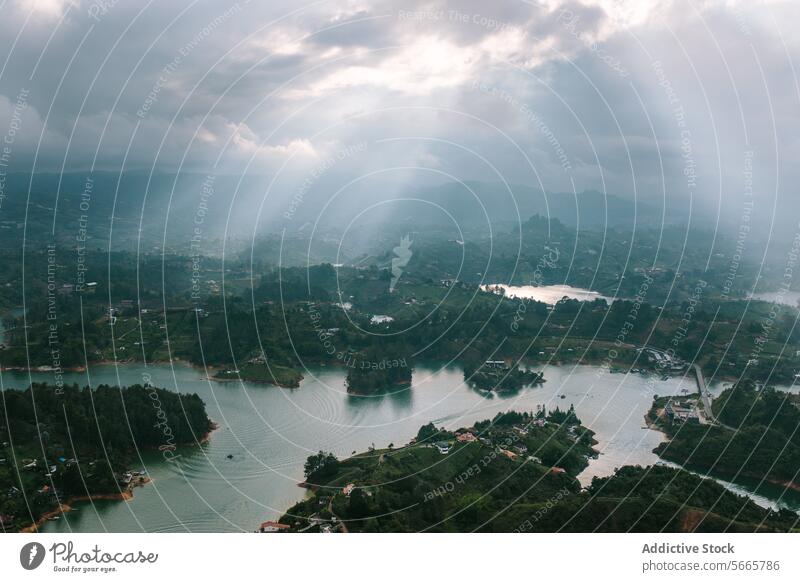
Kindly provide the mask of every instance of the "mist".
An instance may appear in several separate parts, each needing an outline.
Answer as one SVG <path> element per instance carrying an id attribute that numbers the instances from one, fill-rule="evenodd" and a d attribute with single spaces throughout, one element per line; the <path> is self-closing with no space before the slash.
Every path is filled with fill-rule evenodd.
<path id="1" fill-rule="evenodd" d="M 4 5 L 0 41 L 7 57 L 0 71 L 0 130 L 3 141 L 3 210 L 25 208 L 32 198 L 52 209 L 79 195 L 88 176 L 103 174 L 93 199 L 167 240 L 185 238 L 187 225 L 203 205 L 214 208 L 203 236 L 250 238 L 324 226 L 368 237 L 384 224 L 417 215 L 425 222 L 522 223 L 536 213 L 584 228 L 699 226 L 735 237 L 746 222 L 762 243 L 784 246 L 797 230 L 796 151 L 798 85 L 795 73 L 796 39 L 786 27 L 797 15 L 797 4 L 728 2 L 616 2 L 614 11 L 602 1 L 530 3 L 510 1 L 491 6 L 472 2 L 272 3 L 238 2 L 223 8 L 210 1 L 136 5 L 56 0 L 45 2 L 11 1 Z M 37 190 L 31 175 L 68 176 Z M 213 181 L 214 200 L 204 199 L 202 183 Z"/>

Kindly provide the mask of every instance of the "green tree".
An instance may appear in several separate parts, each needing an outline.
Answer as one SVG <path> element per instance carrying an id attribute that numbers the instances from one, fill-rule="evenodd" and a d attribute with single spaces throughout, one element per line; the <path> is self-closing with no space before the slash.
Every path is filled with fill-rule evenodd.
<path id="1" fill-rule="evenodd" d="M 304 473 L 307 480 L 313 479 L 318 480 L 326 478 L 334 474 L 338 468 L 339 462 L 337 458 L 331 453 L 326 453 L 320 450 L 317 454 L 309 456 L 306 461 L 304 467 Z"/>

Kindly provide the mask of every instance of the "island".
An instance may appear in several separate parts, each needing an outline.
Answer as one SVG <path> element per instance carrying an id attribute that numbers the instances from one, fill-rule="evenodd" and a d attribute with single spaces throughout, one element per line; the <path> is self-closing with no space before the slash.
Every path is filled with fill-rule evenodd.
<path id="1" fill-rule="evenodd" d="M 518 364 L 510 365 L 503 360 L 488 360 L 475 370 L 465 366 L 464 375 L 466 382 L 472 386 L 481 390 L 502 392 L 518 390 L 524 387 L 545 382 L 543 373 L 535 371 L 521 369 Z"/>
<path id="2" fill-rule="evenodd" d="M 384 351 L 375 348 L 371 348 L 346 360 L 346 364 L 348 368 L 346 383 L 348 393 L 359 395 L 365 395 L 379 393 L 393 388 L 410 386 L 412 379 L 412 369 L 409 364 L 407 356 L 391 357 Z"/>
<path id="3" fill-rule="evenodd" d="M 286 388 L 296 388 L 300 386 L 300 382 L 303 378 L 302 374 L 294 368 L 273 364 L 268 366 L 264 361 L 247 362 L 238 369 L 226 369 L 218 370 L 213 376 L 213 380 L 230 381 L 244 381 L 274 385 Z"/>

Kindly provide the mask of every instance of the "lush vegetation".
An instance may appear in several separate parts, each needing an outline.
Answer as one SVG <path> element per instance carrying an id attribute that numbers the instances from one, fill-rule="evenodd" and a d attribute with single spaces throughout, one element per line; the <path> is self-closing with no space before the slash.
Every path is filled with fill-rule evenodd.
<path id="1" fill-rule="evenodd" d="M 122 478 L 131 466 L 140 464 L 139 455 L 143 450 L 156 449 L 173 459 L 177 446 L 199 442 L 212 428 L 202 400 L 195 394 L 185 395 L 154 387 L 138 385 L 122 388 L 102 385 L 95 389 L 68 385 L 59 390 L 48 384 L 33 384 L 26 390 L 4 390 L 0 402 L 0 493 L 0 511 L 5 529 L 17 529 L 37 520 L 44 513 L 73 497 L 120 494 L 131 482 Z"/>
<path id="2" fill-rule="evenodd" d="M 498 368 L 488 368 L 483 366 L 478 369 L 473 371 L 465 369 L 464 373 L 466 381 L 471 385 L 482 390 L 510 391 L 517 390 L 533 384 L 538 384 L 544 381 L 543 373 L 527 370 L 523 370 L 518 366 Z"/>
<path id="3" fill-rule="evenodd" d="M 347 365 L 348 369 L 346 381 L 348 392 L 356 394 L 371 394 L 411 384 L 412 372 L 407 356 L 397 357 L 399 355 L 383 349 L 371 348 L 362 353 L 354 355 Z"/>
<path id="4" fill-rule="evenodd" d="M 175 357 L 220 369 L 221 379 L 238 369 L 234 377 L 296 387 L 307 364 L 346 365 L 351 356 L 371 362 L 412 356 L 417 360 L 456 360 L 470 375 L 489 357 L 530 363 L 580 361 L 622 368 L 655 368 L 636 348 L 647 345 L 695 362 L 717 377 L 737 377 L 746 371 L 753 378 L 775 382 L 790 381 L 800 367 L 800 328 L 794 326 L 795 308 L 742 299 L 749 267 L 743 264 L 733 288 L 724 287 L 730 260 L 722 253 L 714 254 L 707 268 L 703 248 L 711 239 L 707 234 L 692 232 L 688 239 L 676 230 L 637 232 L 635 245 L 628 232 L 580 233 L 555 221 L 532 217 L 519 232 L 500 229 L 489 246 L 478 231 L 463 245 L 455 244 L 443 229 L 434 229 L 414 239 L 414 253 L 395 288 L 390 292 L 393 229 L 380 236 L 371 258 L 353 266 L 274 266 L 264 255 L 225 259 L 178 253 L 153 255 L 116 250 L 110 254 L 92 246 L 79 255 L 73 248 L 31 244 L 25 251 L 25 317 L 7 312 L 2 316 L 6 329 L 0 363 L 7 367 L 48 366 L 70 368 L 105 360 L 165 361 Z M 500 281 L 528 284 L 567 283 L 591 288 L 616 297 L 616 302 L 562 300 L 552 307 L 539 302 L 509 298 L 482 291 L 478 283 Z M 0 251 L 5 269 L 0 275 L 0 307 L 22 306 L 22 253 L 8 249 Z M 367 369 L 354 373 L 353 383 L 368 391 L 387 378 L 371 378 Z M 473 381 L 486 387 L 494 380 L 479 373 Z M 77 288 L 77 275 L 96 286 Z M 372 317 L 380 314 L 393 318 L 377 324 Z M 364 355 L 377 349 L 378 357 Z"/>
<path id="5" fill-rule="evenodd" d="M 227 369 L 217 371 L 214 375 L 214 378 L 220 380 L 244 380 L 252 382 L 259 382 L 266 383 L 288 388 L 298 388 L 303 377 L 302 374 L 293 368 L 288 367 L 275 364 L 268 365 L 264 362 L 256 362 L 247 362 L 237 370 Z"/>
<path id="6" fill-rule="evenodd" d="M 543 414 L 507 413 L 454 433 L 431 425 L 422 426 L 415 442 L 398 449 L 373 450 L 342 461 L 322 452 L 309 458 L 306 469 L 314 495 L 295 505 L 280 520 L 297 531 L 400 532 L 432 531 L 437 532 L 557 532 L 604 532 L 786 531 L 795 527 L 797 515 L 790 511 L 770 512 L 712 482 L 679 470 L 663 467 L 623 467 L 610 477 L 595 480 L 583 491 L 574 476 L 586 466 L 586 458 L 591 454 L 592 433 L 581 427 L 572 410 Z M 466 442 L 456 437 L 467 433 L 479 436 Z M 445 455 L 440 448 L 450 446 Z"/>
<path id="7" fill-rule="evenodd" d="M 796 429 L 800 424 L 800 410 L 786 394 L 770 388 L 759 388 L 753 382 L 742 381 L 721 393 L 713 402 L 713 411 L 720 424 L 690 424 L 672 425 L 668 423 L 658 423 L 671 438 L 655 451 L 664 458 L 708 473 L 730 478 L 737 476 L 755 478 L 799 488 L 798 477 L 800 473 L 800 435 Z"/>
<path id="8" fill-rule="evenodd" d="M 319 451 L 317 454 L 309 456 L 304 465 L 304 473 L 307 483 L 317 483 L 324 479 L 329 478 L 335 474 L 339 466 L 339 462 L 335 455 Z"/>
<path id="9" fill-rule="evenodd" d="M 734 494 L 712 480 L 699 477 L 684 471 L 661 466 L 640 467 L 626 466 L 617 470 L 613 476 L 594 480 L 589 488 L 577 498 L 547 514 L 533 527 L 533 531 L 675 532 L 719 532 L 794 531 L 797 527 L 797 514 L 788 510 L 777 512 L 764 509 L 745 497 Z"/>
<path id="10" fill-rule="evenodd" d="M 201 250 L 187 237 L 163 241 L 166 224 L 152 220 L 150 236 L 139 232 L 137 214 L 122 220 L 113 207 L 97 208 L 84 245 L 75 245 L 81 219 L 76 193 L 64 192 L 55 232 L 47 195 L 32 205 L 17 197 L 16 212 L 28 217 L 25 248 L 17 248 L 21 222 L 1 221 L 0 305 L 5 330 L 0 345 L 0 367 L 47 367 L 58 380 L 63 370 L 103 361 L 164 361 L 177 358 L 214 369 L 214 378 L 299 386 L 306 365 L 346 366 L 348 391 L 367 395 L 410 383 L 414 361 L 452 362 L 461 367 L 468 382 L 480 389 L 515 390 L 537 382 L 527 366 L 570 362 L 599 363 L 612 370 L 671 373 L 639 348 L 648 346 L 698 364 L 715 378 L 746 378 L 715 401 L 714 410 L 722 425 L 661 425 L 671 439 L 657 450 L 663 457 L 722 476 L 743 475 L 796 484 L 800 461 L 798 409 L 787 397 L 768 389 L 756 389 L 752 382 L 789 382 L 800 368 L 800 335 L 795 307 L 748 300 L 754 285 L 781 283 L 787 258 L 770 256 L 764 264 L 740 260 L 730 280 L 736 242 L 715 232 L 680 228 L 584 231 L 536 215 L 519 225 L 496 224 L 491 236 L 474 225 L 456 236 L 440 225 L 416 230 L 410 259 L 393 287 L 393 248 L 409 229 L 409 223 L 390 224 L 362 246 L 342 250 L 342 233 L 332 226 L 321 230 L 319 247 L 300 232 L 255 240 L 205 239 Z M 473 427 L 484 439 L 505 441 L 527 427 L 521 442 L 539 462 L 498 454 L 496 443 L 454 440 L 454 434 L 431 425 L 422 428 L 416 444 L 339 461 L 324 453 L 306 468 L 309 481 L 321 485 L 317 498 L 298 508 L 301 515 L 342 516 L 353 530 L 482 529 L 511 530 L 526 516 L 548 510 L 534 528 L 555 528 L 557 515 L 567 529 L 663 528 L 679 531 L 708 526 L 747 529 L 764 517 L 765 528 L 781 529 L 775 518 L 743 505 L 741 515 L 730 508 L 741 501 L 683 473 L 626 468 L 591 489 L 598 495 L 577 493 L 575 478 L 590 453 L 591 437 L 569 411 L 555 410 L 546 417 L 505 415 Z M 58 385 L 58 391 L 34 387 L 27 393 L 7 392 L 0 482 L 9 492 L 0 509 L 16 525 L 38 515 L 62 496 L 114 491 L 137 447 L 158 447 L 193 441 L 209 428 L 200 399 L 142 387 L 86 389 Z M 485 292 L 482 283 L 567 284 L 596 290 L 615 299 L 580 302 L 564 298 L 553 305 Z M 488 455 L 494 460 L 455 494 L 424 498 Z M 169 440 L 152 424 L 154 393 L 171 432 Z M 370 516 L 403 503 L 419 503 L 419 509 L 387 519 Z M 486 359 L 522 362 L 510 370 L 487 370 Z M 37 460 L 37 469 L 20 472 L 16 459 Z M 603 496 L 600 492 L 637 490 L 637 497 Z M 349 482 L 363 483 L 348 496 L 336 492 Z M 649 478 L 652 473 L 670 479 L 667 490 Z M 726 499 L 723 511 L 707 503 L 714 495 Z M 109 228 L 112 214 L 119 223 L 112 242 Z M 690 506 L 668 518 L 685 496 Z M 452 448 L 445 456 L 435 446 L 440 440 Z M 228 254 L 198 254 L 217 246 Z M 567 496 L 551 509 L 553 494 Z M 700 498 L 686 493 L 699 484 Z M 58 469 L 45 478 L 42 467 Z"/>
<path id="11" fill-rule="evenodd" d="M 289 510 L 281 520 L 302 530 L 314 517 L 330 523 L 334 517 L 345 522 L 347 531 L 465 531 L 494 529 L 493 518 L 501 514 L 514 499 L 525 504 L 545 503 L 555 496 L 576 495 L 580 488 L 574 476 L 586 466 L 588 457 L 593 454 L 591 432 L 580 425 L 573 415 L 558 414 L 566 421 L 560 424 L 542 411 L 535 415 L 514 413 L 498 415 L 495 420 L 477 424 L 472 429 L 453 432 L 430 425 L 421 428 L 417 439 L 403 448 L 376 450 L 325 466 L 325 475 L 314 472 L 315 495 Z M 310 458 L 307 467 L 316 467 L 325 456 L 321 453 Z M 354 484 L 351 491 L 346 491 L 348 484 Z"/>

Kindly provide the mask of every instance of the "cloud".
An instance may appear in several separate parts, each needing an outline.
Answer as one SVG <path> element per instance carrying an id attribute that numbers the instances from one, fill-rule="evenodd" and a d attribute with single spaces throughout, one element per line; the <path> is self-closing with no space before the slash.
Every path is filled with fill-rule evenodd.
<path id="1" fill-rule="evenodd" d="M 295 99 L 300 98 L 317 97 L 333 92 L 340 92 L 346 89 L 369 86 L 412 95 L 427 95 L 439 89 L 457 86 L 465 83 L 471 76 L 479 53 L 475 50 L 460 50 L 450 42 L 434 37 L 424 37 L 416 40 L 413 44 L 400 48 L 385 59 L 366 65 L 354 65 L 336 69 L 324 75 L 322 79 L 311 82 L 308 88 L 289 92 L 285 96 Z M 373 56 L 362 53 L 362 57 Z"/>
<path id="2" fill-rule="evenodd" d="M 419 140 L 372 148 L 348 172 L 373 171 L 403 161 L 434 166 L 464 179 L 494 179 L 483 158 L 513 182 L 542 183 L 551 190 L 606 188 L 619 195 L 661 199 L 665 183 L 673 200 L 690 200 L 713 213 L 724 199 L 723 210 L 735 215 L 740 198 L 744 152 L 753 149 L 754 170 L 767 212 L 775 201 L 792 197 L 787 187 L 800 179 L 792 157 L 798 150 L 798 93 L 795 77 L 800 41 L 791 29 L 800 7 L 792 2 L 663 2 L 636 0 L 450 1 L 244 2 L 222 8 L 212 0 L 113 4 L 97 19 L 88 17 L 89 2 L 17 2 L 0 23 L 0 41 L 10 58 L 0 80 L 0 136 L 7 125 L 9 106 L 22 88 L 29 90 L 29 115 L 15 144 L 15 161 L 30 163 L 38 147 L 37 169 L 84 168 L 94 163 L 118 169 L 127 151 L 127 167 L 174 169 L 180 164 L 200 170 L 222 164 L 231 171 L 276 172 L 288 161 L 313 168 L 335 145 L 406 138 Z M 693 188 L 686 180 L 687 161 L 680 146 L 688 133 L 698 180 Z M 34 21 L 60 19 L 57 30 Z"/>
<path id="3" fill-rule="evenodd" d="M 78 3 L 73 0 L 16 0 L 17 8 L 22 12 L 29 12 L 48 17 L 60 17 L 64 15 L 67 8 L 76 6 Z"/>

